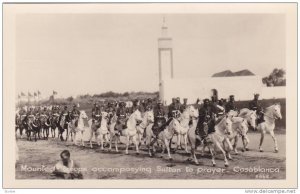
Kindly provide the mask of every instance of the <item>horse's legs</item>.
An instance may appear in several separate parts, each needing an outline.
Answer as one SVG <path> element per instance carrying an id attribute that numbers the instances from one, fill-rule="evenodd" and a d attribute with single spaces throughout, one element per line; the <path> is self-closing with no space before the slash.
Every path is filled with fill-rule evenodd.
<path id="1" fill-rule="evenodd" d="M 224 159 L 224 163 L 225 167 L 228 167 L 229 166 L 227 158 L 226 153 L 222 147 L 219 142 L 216 142 L 216 145 L 221 152 L 223 153 Z"/>
<path id="2" fill-rule="evenodd" d="M 177 142 L 176 149 L 180 149 L 179 150 L 181 149 L 181 136 L 183 135 L 179 134 L 177 136 Z"/>
<path id="3" fill-rule="evenodd" d="M 165 138 L 164 141 L 166 147 L 166 149 L 167 147 L 168 157 L 171 161 L 172 159 L 170 152 L 170 148 L 169 145 L 170 141 Z"/>
<path id="4" fill-rule="evenodd" d="M 105 135 L 101 134 L 100 135 L 100 140 L 101 146 L 101 150 L 105 149 L 104 148 L 103 144 L 104 138 L 103 136 Z M 98 145 L 99 145 L 99 144 L 98 143 Z"/>
<path id="5" fill-rule="evenodd" d="M 185 152 L 188 153 L 190 152 L 188 152 L 187 139 L 187 133 L 183 135 L 184 139 L 185 147 Z"/>
<path id="6" fill-rule="evenodd" d="M 128 149 L 130 141 L 130 138 L 128 134 L 126 137 L 126 148 L 125 153 L 128 154 Z"/>
<path id="7" fill-rule="evenodd" d="M 270 134 L 274 142 L 275 147 L 275 151 L 277 154 L 278 150 L 277 139 L 276 139 L 273 129 L 272 131 L 271 129 Z"/>
<path id="8" fill-rule="evenodd" d="M 114 136 L 116 137 L 115 142 L 115 146 L 116 152 L 119 152 L 118 148 L 118 144 L 119 136 Z"/>
<path id="9" fill-rule="evenodd" d="M 236 155 L 237 153 L 238 155 L 237 147 L 238 139 L 238 135 L 236 135 L 234 139 L 233 149 Z"/>
<path id="10" fill-rule="evenodd" d="M 243 136 L 242 135 L 243 148 L 244 146 L 243 151 L 248 151 L 249 149 L 248 148 L 249 140 L 247 136 L 247 135 Z"/>
<path id="11" fill-rule="evenodd" d="M 215 157 L 214 149 L 210 146 L 209 145 L 209 150 L 211 154 L 212 158 L 212 165 L 215 166 L 216 166 Z"/>
<path id="12" fill-rule="evenodd" d="M 139 144 L 137 140 L 138 140 L 138 136 L 136 135 L 132 137 L 133 139 L 133 143 L 135 144 L 136 148 L 136 153 L 139 154 Z"/>
<path id="13" fill-rule="evenodd" d="M 81 143 L 84 148 L 85 146 L 83 138 L 83 135 L 84 131 L 81 131 Z M 74 135 L 76 138 L 76 133 Z"/>
<path id="14" fill-rule="evenodd" d="M 113 137 L 114 137 L 112 133 L 111 132 L 111 136 L 109 142 L 109 151 L 111 151 L 112 147 L 112 141 Z"/>
<path id="15" fill-rule="evenodd" d="M 265 130 L 262 129 L 261 132 L 261 136 L 260 140 L 259 151 L 262 152 L 263 152 L 262 145 L 266 131 L 265 133 Z"/>
<path id="16" fill-rule="evenodd" d="M 68 127 L 64 130 L 66 130 L 66 137 L 65 141 L 69 140 L 68 139 L 69 132 Z"/>
<path id="17" fill-rule="evenodd" d="M 92 143 L 93 134 L 93 130 L 91 130 L 89 142 L 90 142 L 90 148 L 93 148 Z"/>

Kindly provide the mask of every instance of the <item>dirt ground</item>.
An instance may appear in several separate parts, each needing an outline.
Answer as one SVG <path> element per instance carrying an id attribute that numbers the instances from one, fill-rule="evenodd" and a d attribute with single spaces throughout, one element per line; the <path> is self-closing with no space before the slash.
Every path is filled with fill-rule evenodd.
<path id="1" fill-rule="evenodd" d="M 286 175 L 286 161 L 285 154 L 286 150 L 285 146 L 286 138 L 284 134 L 278 134 L 277 137 L 279 149 L 279 153 L 274 153 L 274 146 L 273 141 L 269 135 L 266 136 L 263 146 L 265 152 L 259 152 L 258 149 L 260 134 L 252 132 L 249 136 L 250 142 L 249 146 L 250 150 L 246 152 L 240 152 L 237 156 L 232 152 L 233 160 L 229 160 L 229 167 L 225 168 L 222 154 L 218 154 L 216 160 L 217 166 L 212 168 L 211 157 L 207 152 L 203 157 L 198 150 L 197 158 L 200 160 L 200 165 L 196 165 L 192 162 L 188 161 L 189 154 L 186 154 L 183 150 L 179 150 L 172 155 L 173 161 L 167 160 L 167 156 L 166 152 L 161 158 L 159 153 L 152 158 L 148 156 L 145 146 L 142 145 L 140 154 L 136 155 L 133 146 L 129 151 L 129 155 L 125 155 L 125 145 L 120 143 L 118 154 L 114 151 L 108 152 L 107 147 L 103 152 L 96 144 L 92 150 L 86 143 L 85 147 L 73 145 L 70 141 L 66 142 L 62 142 L 56 138 L 49 138 L 49 140 L 39 140 L 36 142 L 31 142 L 23 138 L 18 137 L 17 141 L 19 160 L 16 164 L 16 179 L 53 179 L 51 172 L 55 164 L 59 159 L 59 153 L 67 148 L 71 153 L 71 158 L 80 164 L 81 169 L 84 179 L 285 179 Z M 238 147 L 241 148 L 241 140 Z"/>

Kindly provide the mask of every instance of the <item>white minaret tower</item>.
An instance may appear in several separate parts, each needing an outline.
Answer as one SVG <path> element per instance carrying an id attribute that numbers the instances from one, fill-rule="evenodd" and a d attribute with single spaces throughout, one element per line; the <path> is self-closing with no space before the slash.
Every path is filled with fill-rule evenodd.
<path id="1" fill-rule="evenodd" d="M 173 57 L 172 42 L 172 38 L 168 37 L 168 27 L 166 26 L 165 17 L 163 20 L 163 24 L 161 30 L 162 34 L 160 38 L 158 38 L 158 47 L 159 77 L 159 97 L 164 103 L 165 101 L 164 92 L 164 88 L 163 83 L 165 79 L 172 79 L 173 77 Z"/>

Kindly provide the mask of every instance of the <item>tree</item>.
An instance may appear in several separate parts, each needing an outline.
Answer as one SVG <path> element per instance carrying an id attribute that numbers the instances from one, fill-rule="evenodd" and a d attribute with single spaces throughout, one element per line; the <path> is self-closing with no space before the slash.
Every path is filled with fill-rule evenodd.
<path id="1" fill-rule="evenodd" d="M 269 76 L 262 78 L 263 85 L 264 84 L 268 86 L 268 87 L 279 86 L 285 86 L 286 84 L 286 80 L 285 75 L 286 73 L 284 69 L 279 69 L 275 68 L 271 73 Z"/>

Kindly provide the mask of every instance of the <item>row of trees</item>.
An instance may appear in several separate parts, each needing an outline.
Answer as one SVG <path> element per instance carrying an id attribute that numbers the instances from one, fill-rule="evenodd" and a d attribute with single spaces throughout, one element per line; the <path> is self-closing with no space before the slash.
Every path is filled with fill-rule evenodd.
<path id="1" fill-rule="evenodd" d="M 275 68 L 271 73 L 270 75 L 263 78 L 262 79 L 263 84 L 267 85 L 268 87 L 279 86 L 286 86 L 286 76 L 285 78 L 286 73 L 284 69 L 279 69 Z"/>

